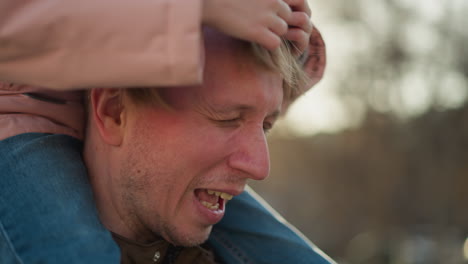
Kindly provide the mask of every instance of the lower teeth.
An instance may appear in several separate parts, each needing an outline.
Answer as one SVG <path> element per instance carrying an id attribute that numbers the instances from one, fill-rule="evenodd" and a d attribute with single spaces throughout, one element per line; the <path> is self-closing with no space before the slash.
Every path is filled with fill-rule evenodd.
<path id="1" fill-rule="evenodd" d="M 219 209 L 219 203 L 217 203 L 214 205 L 211 203 L 205 201 L 201 201 L 201 204 L 207 208 L 212 210 L 216 210 Z"/>

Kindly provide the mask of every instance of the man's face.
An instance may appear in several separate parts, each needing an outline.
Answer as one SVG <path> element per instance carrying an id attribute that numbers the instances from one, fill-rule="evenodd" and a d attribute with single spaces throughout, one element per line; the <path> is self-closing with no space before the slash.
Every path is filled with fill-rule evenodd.
<path id="1" fill-rule="evenodd" d="M 221 220 L 226 209 L 226 200 L 241 193 L 248 179 L 263 180 L 269 173 L 269 155 L 264 131 L 270 129 L 275 121 L 282 104 L 282 79 L 276 74 L 268 71 L 259 66 L 245 55 L 231 54 L 220 48 L 213 48 L 207 56 L 204 85 L 200 86 L 161 89 L 161 95 L 170 107 L 156 106 L 137 106 L 133 104 L 126 107 L 125 136 L 121 147 L 120 172 L 111 187 L 115 204 L 120 204 L 119 214 L 131 228 L 139 233 L 149 232 L 158 234 L 171 243 L 186 246 L 199 244 L 206 240 L 214 224 Z"/>

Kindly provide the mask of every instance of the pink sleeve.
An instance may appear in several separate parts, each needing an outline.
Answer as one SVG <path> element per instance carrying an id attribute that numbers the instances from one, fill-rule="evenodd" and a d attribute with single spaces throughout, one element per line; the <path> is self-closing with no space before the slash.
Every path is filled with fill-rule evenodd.
<path id="1" fill-rule="evenodd" d="M 9 82 L 26 84 L 64 90 L 79 88 L 108 87 L 188 85 L 202 82 L 201 0 L 60 0 L 43 0 L 39 1 L 29 0 L 1 0 L 0 5 L 0 80 Z"/>

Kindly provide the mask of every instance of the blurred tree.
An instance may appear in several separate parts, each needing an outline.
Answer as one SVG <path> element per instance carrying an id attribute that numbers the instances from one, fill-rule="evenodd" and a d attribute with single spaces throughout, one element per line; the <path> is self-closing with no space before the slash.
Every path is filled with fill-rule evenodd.
<path id="1" fill-rule="evenodd" d="M 270 137 L 272 175 L 266 182 L 252 185 L 287 218 L 330 255 L 342 263 L 402 264 L 423 263 L 466 263 L 462 258 L 462 246 L 468 234 L 468 213 L 465 209 L 468 199 L 468 80 L 468 2 L 463 0 L 432 1 L 412 0 L 361 0 L 357 1 L 315 0 L 310 2 L 314 12 L 314 20 L 318 22 L 328 45 L 329 67 L 322 87 L 333 91 L 345 108 L 350 119 L 361 120 L 360 125 L 332 134 L 322 134 L 306 137 L 298 137 L 284 131 L 273 131 Z"/>

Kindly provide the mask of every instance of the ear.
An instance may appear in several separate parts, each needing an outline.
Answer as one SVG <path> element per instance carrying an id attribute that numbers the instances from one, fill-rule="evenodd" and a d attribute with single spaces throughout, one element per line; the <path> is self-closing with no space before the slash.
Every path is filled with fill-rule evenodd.
<path id="1" fill-rule="evenodd" d="M 97 88 L 91 90 L 90 95 L 91 106 L 89 111 L 92 111 L 91 116 L 100 135 L 104 142 L 110 145 L 119 146 L 122 142 L 125 125 L 125 110 L 122 103 L 122 93 L 120 89 L 108 88 Z"/>
<path id="2" fill-rule="evenodd" d="M 314 26 L 311 34 L 309 40 L 309 44 L 306 50 L 300 59 L 302 63 L 304 71 L 308 77 L 308 82 L 299 88 L 297 92 L 294 97 L 289 100 L 283 102 L 282 109 L 282 113 L 286 113 L 291 103 L 295 101 L 299 96 L 303 94 L 309 90 L 319 82 L 323 77 L 325 71 L 326 65 L 326 48 L 325 43 L 319 30 Z"/>

